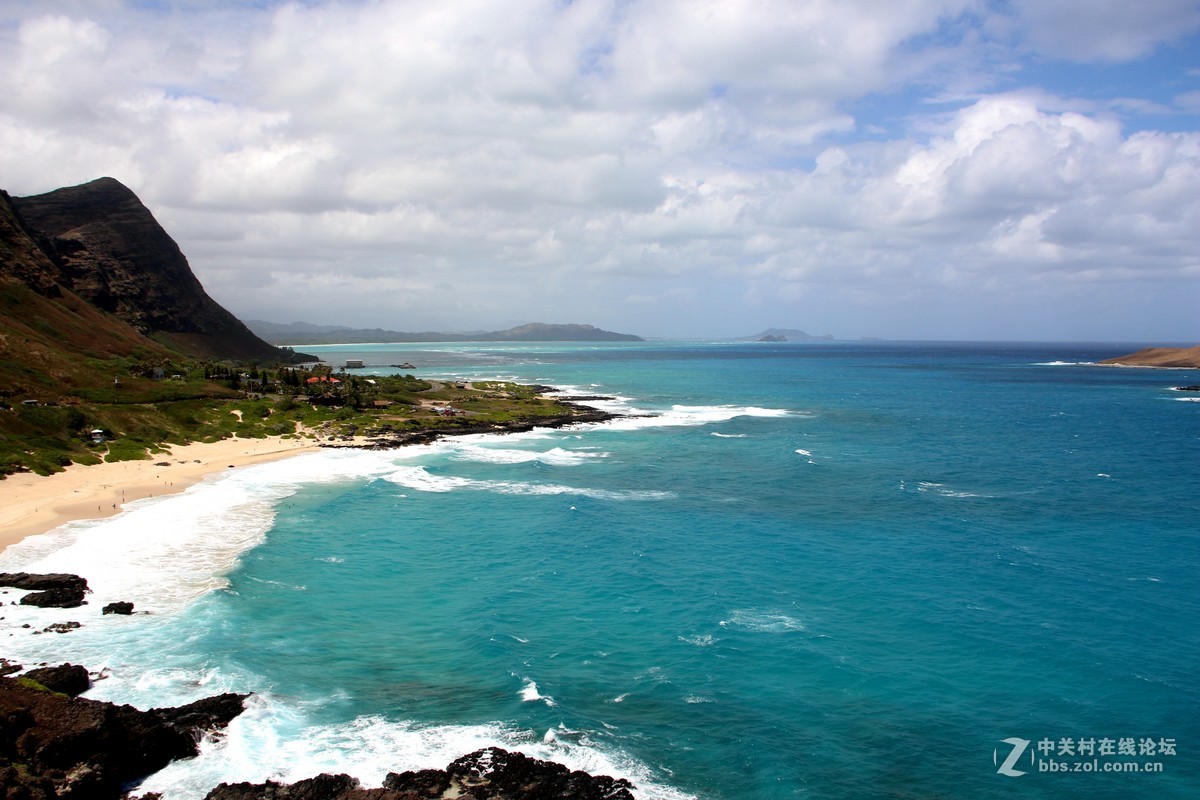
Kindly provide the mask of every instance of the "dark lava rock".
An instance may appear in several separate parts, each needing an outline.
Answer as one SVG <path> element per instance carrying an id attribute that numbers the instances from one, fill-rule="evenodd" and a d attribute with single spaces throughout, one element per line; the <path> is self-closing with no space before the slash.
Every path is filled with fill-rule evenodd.
<path id="1" fill-rule="evenodd" d="M 45 591 L 31 592 L 20 599 L 20 604 L 46 608 L 50 607 L 59 608 L 75 608 L 83 605 L 85 593 L 83 589 L 50 589 Z"/>
<path id="2" fill-rule="evenodd" d="M 79 696 L 90 687 L 89 673 L 85 667 L 68 663 L 52 667 L 46 667 L 29 670 L 22 677 L 31 679 L 51 690 L 73 697 Z"/>
<path id="3" fill-rule="evenodd" d="M 186 732 L 221 729 L 244 711 L 244 702 L 248 695 L 244 694 L 226 693 L 202 699 L 180 707 L 152 709 L 150 713 L 156 714 L 166 724 L 178 730 Z"/>
<path id="4" fill-rule="evenodd" d="M 0 573 L 0 586 L 5 586 L 27 590 L 43 590 L 66 589 L 88 591 L 87 580 L 77 575 L 60 573 L 43 574 L 21 573 Z"/>
<path id="5" fill-rule="evenodd" d="M 139 710 L 132 707 L 64 695 L 39 689 L 17 678 L 0 678 L 0 785 L 11 800 L 117 800 L 129 785 L 164 767 L 172 760 L 197 755 L 198 730 L 179 727 L 194 718 L 189 710 L 197 704 L 177 709 Z M 218 726 L 224 724 L 223 720 L 208 717 Z"/>
<path id="6" fill-rule="evenodd" d="M 625 780 L 573 771 L 560 764 L 542 761 L 498 748 L 487 748 L 458 759 L 443 770 L 424 770 L 388 774 L 382 788 L 362 789 L 356 779 L 346 775 L 321 775 L 289 785 L 269 781 L 261 784 L 223 784 L 209 792 L 205 800 L 429 800 L 454 797 L 475 800 L 633 800 L 632 785 Z"/>
<path id="7" fill-rule="evenodd" d="M 593 776 L 581 771 L 573 771 L 563 765 L 539 760 L 520 754 L 493 747 L 484 749 L 458 759 L 448 767 L 447 771 L 462 788 L 459 796 L 482 800 L 499 797 L 505 800 L 551 800 L 555 798 L 575 798 L 579 800 L 634 800 L 631 792 L 632 786 L 628 781 L 604 776 Z M 402 776 L 396 776 L 398 784 Z"/>
<path id="8" fill-rule="evenodd" d="M 88 589 L 86 579 L 75 575 L 62 574 L 0 573 L 0 586 L 6 586 L 33 591 L 19 600 L 20 604 L 42 607 L 74 608 L 84 604 L 84 596 Z"/>
<path id="9" fill-rule="evenodd" d="M 103 615 L 115 614 L 118 615 L 130 615 L 133 613 L 134 605 L 132 602 L 120 601 L 110 603 L 103 607 L 102 612 Z"/>
<path id="10" fill-rule="evenodd" d="M 256 800 L 260 798 L 274 800 L 337 800 L 350 797 L 353 791 L 355 798 L 381 798 L 402 800 L 417 799 L 410 795 L 398 796 L 393 793 L 381 796 L 360 789 L 360 781 L 346 774 L 333 775 L 322 774 L 288 785 L 269 781 L 263 784 L 238 783 L 234 784 L 222 784 L 210 791 L 204 800 Z"/>

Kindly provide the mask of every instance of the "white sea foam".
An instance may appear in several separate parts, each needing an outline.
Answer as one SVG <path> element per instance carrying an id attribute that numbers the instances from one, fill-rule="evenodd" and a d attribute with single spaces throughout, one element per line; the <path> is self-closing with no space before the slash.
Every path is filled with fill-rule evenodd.
<path id="1" fill-rule="evenodd" d="M 89 582 L 88 614 L 78 609 L 39 609 L 19 606 L 7 607 L 0 622 L 0 636 L 5 636 L 6 655 L 23 663 L 72 660 L 95 670 L 111 670 L 112 677 L 98 684 L 92 695 L 137 704 L 164 704 L 165 696 L 145 696 L 139 687 L 153 681 L 172 682 L 171 665 L 160 664 L 151 650 L 156 630 L 170 626 L 171 618 L 208 593 L 228 587 L 226 577 L 244 553 L 260 543 L 273 524 L 277 504 L 296 492 L 301 485 L 364 479 L 396 468 L 386 455 L 367 452 L 323 451 L 226 472 L 174 494 L 130 503 L 123 512 L 111 518 L 71 523 L 42 535 L 27 538 L 0 553 L 0 571 L 63 572 L 83 575 Z M 83 620 L 84 626 L 67 636 L 28 635 L 55 623 Z M 98 615 L 98 609 L 114 600 L 134 602 L 135 616 Z M 194 669 L 179 691 L 180 699 L 196 687 Z"/>
<path id="2" fill-rule="evenodd" d="M 722 627 L 731 628 L 738 628 L 754 632 L 773 633 L 785 633 L 806 630 L 806 626 L 799 620 L 780 611 L 774 610 L 744 609 L 736 609 L 730 613 L 730 618 L 719 623 Z"/>
<path id="3" fill-rule="evenodd" d="M 404 466 L 384 477 L 389 481 L 411 489 L 432 492 L 449 492 L 461 489 L 484 491 L 510 495 L 572 495 L 604 500 L 659 500 L 674 497 L 672 492 L 642 490 L 611 491 L 552 484 L 540 484 L 525 482 L 499 481 L 483 481 L 454 476 L 442 476 L 430 474 L 424 466 Z"/>
<path id="4" fill-rule="evenodd" d="M 725 434 L 718 432 L 712 432 L 710 435 L 714 437 L 721 438 L 731 438 L 738 439 L 747 437 L 747 434 Z"/>
<path id="5" fill-rule="evenodd" d="M 0 571 L 73 572 L 85 575 L 93 592 L 88 601 L 95 606 L 118 600 L 132 601 L 138 609 L 160 614 L 178 611 L 206 593 L 227 585 L 223 575 L 234 567 L 240 555 L 260 542 L 273 523 L 276 503 L 296 492 L 300 485 L 349 479 L 382 472 L 386 462 L 376 458 L 348 459 L 339 453 L 321 452 L 228 472 L 176 494 L 130 503 L 124 512 L 107 519 L 71 523 L 46 534 L 27 538 L 0 553 Z"/>
<path id="6" fill-rule="evenodd" d="M 960 498 L 986 498 L 991 496 L 958 490 L 948 487 L 941 483 L 921 481 L 918 485 L 917 491 L 924 493 L 933 493 L 943 497 Z"/>
<path id="7" fill-rule="evenodd" d="M 804 412 L 746 406 L 696 406 L 674 405 L 670 410 L 662 411 L 644 410 L 631 407 L 625 411 L 629 416 L 604 423 L 607 429 L 622 430 L 634 430 L 657 427 L 681 427 L 706 425 L 745 416 L 773 418 L 792 416 L 811 416 Z"/>
<path id="8" fill-rule="evenodd" d="M 1032 366 L 1092 366 L 1096 365 L 1096 362 L 1086 361 L 1060 361 L 1040 362 L 1034 362 Z"/>
<path id="9" fill-rule="evenodd" d="M 524 684 L 519 694 L 524 702 L 531 702 L 542 701 L 548 706 L 553 707 L 557 705 L 553 697 L 540 694 L 539 689 L 535 681 L 528 678 L 522 678 Z"/>
<path id="10" fill-rule="evenodd" d="M 696 634 L 688 636 L 679 636 L 678 639 L 686 643 L 694 645 L 698 647 L 708 647 L 713 645 L 716 640 L 711 634 Z"/>
<path id="11" fill-rule="evenodd" d="M 572 466 L 582 464 L 589 460 L 608 457 L 609 453 L 580 450 L 568 450 L 560 447 L 556 447 L 546 451 L 540 451 L 468 445 L 456 449 L 454 454 L 450 456 L 451 460 L 459 461 L 498 464 L 512 464 L 536 462 L 554 466 Z"/>
<path id="12" fill-rule="evenodd" d="M 567 736 L 565 731 L 538 738 L 535 733 L 500 724 L 430 726 L 367 715 L 336 725 L 311 725 L 296 707 L 282 706 L 274 696 L 254 696 L 247 711 L 232 722 L 222 740 L 204 740 L 199 757 L 175 762 L 147 779 L 138 789 L 142 792 L 161 792 L 166 800 L 198 800 L 220 782 L 277 780 L 291 783 L 323 772 L 351 774 L 368 787 L 380 786 L 387 773 L 443 767 L 465 754 L 494 745 L 591 773 L 627 778 L 636 785 L 635 796 L 647 800 L 684 800 L 693 796 L 655 782 L 646 766 L 622 752 L 602 749 L 584 735 Z"/>

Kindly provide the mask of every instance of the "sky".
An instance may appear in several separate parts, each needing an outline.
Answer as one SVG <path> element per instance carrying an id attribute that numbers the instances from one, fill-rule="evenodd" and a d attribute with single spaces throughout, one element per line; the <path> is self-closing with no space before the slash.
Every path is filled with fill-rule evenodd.
<path id="1" fill-rule="evenodd" d="M 241 318 L 437 331 L 494 330 L 530 322 L 581 323 L 652 338 L 736 338 L 777 326 L 848 338 L 1200 343 L 1200 0 L 507 0 L 37 0 L 0 0 L 0 188 L 22 197 L 111 175 L 133 189 L 178 243 L 210 295 Z"/>

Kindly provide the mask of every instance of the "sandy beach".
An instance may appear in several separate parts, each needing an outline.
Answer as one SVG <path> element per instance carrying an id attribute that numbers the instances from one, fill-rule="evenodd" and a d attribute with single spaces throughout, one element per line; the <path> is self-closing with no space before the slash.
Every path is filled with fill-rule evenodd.
<path id="1" fill-rule="evenodd" d="M 119 512 L 124 503 L 181 491 L 201 480 L 209 473 L 315 451 L 318 445 L 310 439 L 286 439 L 273 437 L 262 439 L 228 439 L 209 444 L 197 443 L 170 446 L 170 453 L 160 453 L 146 460 L 71 466 L 49 477 L 26 473 L 10 475 L 0 482 L 0 551 L 28 536 L 45 532 L 72 520 L 110 516 Z"/>

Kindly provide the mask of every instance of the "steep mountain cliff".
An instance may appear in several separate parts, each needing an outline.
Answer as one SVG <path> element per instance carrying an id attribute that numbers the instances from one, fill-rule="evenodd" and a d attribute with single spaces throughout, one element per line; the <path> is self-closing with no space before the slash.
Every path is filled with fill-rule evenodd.
<path id="1" fill-rule="evenodd" d="M 183 253 L 134 193 L 114 178 L 101 179 L 35 196 L 11 198 L 13 208 L 55 269 L 47 273 L 43 264 L 31 272 L 13 273 L 30 285 L 47 286 L 54 282 L 101 310 L 111 313 L 145 335 L 185 355 L 253 361 L 289 361 L 292 355 L 264 342 L 208 295 L 192 272 Z"/>
<path id="2" fill-rule="evenodd" d="M 65 390 L 113 380 L 103 361 L 124 356 L 149 359 L 170 357 L 170 350 L 148 338 L 122 320 L 91 305 L 60 282 L 60 268 L 49 259 L 35 233 L 27 228 L 14 210 L 8 195 L 0 191 L 0 397 L 25 396 L 55 398 Z"/>

